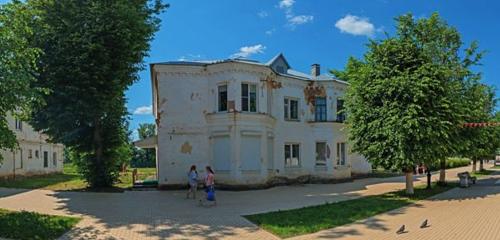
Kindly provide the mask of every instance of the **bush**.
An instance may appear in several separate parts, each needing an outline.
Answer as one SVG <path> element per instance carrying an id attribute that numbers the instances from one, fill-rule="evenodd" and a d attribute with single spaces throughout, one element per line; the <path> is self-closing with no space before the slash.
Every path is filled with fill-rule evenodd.
<path id="1" fill-rule="evenodd" d="M 469 158 L 463 158 L 455 157 L 451 157 L 446 160 L 446 167 L 447 169 L 452 168 L 454 168 L 466 166 L 470 165 L 471 161 Z"/>
<path id="2" fill-rule="evenodd" d="M 469 158 L 451 157 L 446 159 L 446 169 L 461 167 L 470 165 L 471 161 Z M 440 164 L 439 162 L 435 162 L 431 167 L 431 170 L 436 170 L 440 169 Z"/>

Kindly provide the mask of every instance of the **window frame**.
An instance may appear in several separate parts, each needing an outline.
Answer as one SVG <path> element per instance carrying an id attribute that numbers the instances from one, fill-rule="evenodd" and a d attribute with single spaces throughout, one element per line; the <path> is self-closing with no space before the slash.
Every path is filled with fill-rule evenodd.
<path id="1" fill-rule="evenodd" d="M 301 158 L 300 156 L 301 152 L 300 147 L 300 143 L 294 143 L 290 142 L 284 144 L 284 162 L 285 168 L 294 168 L 301 167 Z M 292 164 L 293 162 L 292 160 L 294 159 L 294 153 L 298 154 L 295 157 L 297 160 L 297 164 Z M 290 155 L 288 159 L 287 156 L 287 148 L 288 146 L 288 151 Z M 298 150 L 297 151 L 296 153 L 294 149 Z"/>
<path id="2" fill-rule="evenodd" d="M 337 165 L 340 166 L 345 166 L 347 161 L 347 146 L 345 142 L 337 142 L 337 149 L 336 153 L 337 159 Z"/>
<path id="3" fill-rule="evenodd" d="M 48 151 L 43 151 L 43 157 L 42 155 L 43 161 L 43 166 L 44 168 L 48 168 L 49 156 Z"/>
<path id="4" fill-rule="evenodd" d="M 346 119 L 346 115 L 343 111 L 345 110 L 345 103 L 344 99 L 340 98 L 337 98 L 336 101 L 336 118 L 337 122 L 344 122 Z"/>
<path id="5" fill-rule="evenodd" d="M 217 112 L 228 112 L 228 84 L 226 83 L 222 83 L 217 85 Z M 221 102 L 222 104 L 221 97 L 221 88 L 224 87 L 225 87 L 225 109 L 222 109 L 222 107 Z"/>
<path id="6" fill-rule="evenodd" d="M 319 96 L 315 97 L 315 115 L 314 115 L 316 123 L 317 122 L 326 122 L 328 118 L 327 113 L 327 98 L 325 97 L 317 97 Z M 323 104 L 319 104 L 319 99 L 324 100 L 322 103 Z"/>
<path id="7" fill-rule="evenodd" d="M 15 128 L 17 131 L 21 131 L 23 130 L 23 126 L 22 121 L 16 118 L 15 121 Z"/>
<path id="8" fill-rule="evenodd" d="M 287 121 L 300 121 L 300 116 L 299 112 L 300 106 L 300 102 L 298 98 L 288 97 L 284 97 L 284 102 L 283 100 L 284 108 L 284 120 Z M 292 118 L 292 101 L 296 102 L 296 118 Z"/>
<path id="9" fill-rule="evenodd" d="M 242 82 L 241 85 L 241 111 L 244 112 L 256 113 L 258 110 L 258 97 L 257 99 L 258 93 L 258 87 L 256 83 L 246 82 Z M 253 86 L 255 89 L 254 97 L 255 105 L 255 109 L 252 109 L 252 94 L 251 90 Z M 243 91 L 244 87 L 242 86 L 246 85 L 247 94 L 244 97 Z M 246 111 L 245 108 L 244 101 L 242 100 L 246 99 Z"/>
<path id="10" fill-rule="evenodd" d="M 328 157 L 327 156 L 327 142 L 325 141 L 316 141 L 315 144 L 315 166 L 326 166 L 327 164 Z M 323 144 L 323 155 L 324 159 L 319 159 L 318 156 L 319 155 L 318 150 L 318 144 Z"/>

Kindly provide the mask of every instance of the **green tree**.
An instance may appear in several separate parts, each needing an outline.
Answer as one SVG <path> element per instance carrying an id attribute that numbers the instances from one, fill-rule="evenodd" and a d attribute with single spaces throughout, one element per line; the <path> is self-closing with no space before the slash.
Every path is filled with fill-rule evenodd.
<path id="1" fill-rule="evenodd" d="M 337 76 L 345 77 L 350 84 L 346 99 L 350 137 L 353 143 L 353 150 L 361 153 L 372 163 L 386 168 L 403 170 L 406 174 L 406 189 L 409 194 L 413 194 L 413 181 L 412 177 L 413 167 L 418 164 L 432 165 L 436 160 L 442 160 L 456 152 L 456 137 L 463 122 L 463 103 L 460 99 L 463 88 L 463 81 L 467 72 L 463 68 L 462 60 L 457 56 L 461 46 L 459 33 L 434 14 L 429 18 L 415 21 L 411 13 L 397 18 L 396 35 L 379 41 L 371 40 L 363 60 L 350 59 L 344 71 L 332 71 Z"/>
<path id="2" fill-rule="evenodd" d="M 132 162 L 131 162 L 133 167 L 154 167 L 156 164 L 156 156 L 155 149 L 141 149 L 133 146 L 133 153 Z M 139 139 L 142 140 L 156 135 L 156 125 L 149 123 L 145 123 L 143 124 L 139 124 L 139 128 L 137 130 Z"/>
<path id="3" fill-rule="evenodd" d="M 35 63 L 40 54 L 40 49 L 33 47 L 29 43 L 34 34 L 33 30 L 31 26 L 33 13 L 26 5 L 19 1 L 14 1 L 10 3 L 0 5 L 0 137 L 0 150 L 14 150 L 17 146 L 16 134 L 10 130 L 7 120 L 7 116 L 11 114 L 20 119 L 25 119 L 29 112 L 33 103 L 37 101 L 42 91 L 37 88 L 31 88 L 30 86 L 36 79 L 32 76 L 36 69 Z M 3 159 L 0 154 L 0 161 Z"/>
<path id="4" fill-rule="evenodd" d="M 480 171 L 482 171 L 482 163 L 483 159 L 487 159 L 494 156 L 495 152 L 498 147 L 498 143 L 500 139 L 496 138 L 496 129 L 493 127 L 465 127 L 461 130 L 462 148 L 460 154 L 471 159 L 473 163 L 472 168 L 472 172 L 476 172 L 477 168 L 477 161 L 480 160 Z M 487 122 L 494 121 L 494 109 L 495 105 L 494 92 L 491 87 L 476 82 L 469 87 L 464 97 L 464 101 L 468 102 L 468 110 L 469 114 L 466 117 L 466 122 L 476 123 L 481 122 Z"/>
<path id="5" fill-rule="evenodd" d="M 142 140 L 147 138 L 152 137 L 156 135 L 156 125 L 152 123 L 142 123 L 144 124 L 139 124 L 139 126 L 137 130 L 138 132 L 139 139 Z"/>
<path id="6" fill-rule="evenodd" d="M 138 78 L 138 71 L 144 69 L 143 58 L 147 55 L 153 35 L 159 28 L 160 20 L 157 16 L 166 6 L 159 0 L 153 2 L 146 0 L 125 0 L 109 1 L 87 0 L 80 1 L 64 0 L 31 0 L 27 2 L 40 13 L 35 17 L 40 21 L 34 45 L 40 47 L 44 52 L 38 64 L 38 86 L 50 89 L 50 93 L 44 96 L 45 105 L 38 105 L 32 116 L 32 125 L 50 136 L 52 141 L 61 142 L 75 151 L 81 160 L 77 165 L 91 187 L 99 187 L 110 186 L 116 181 L 123 156 L 119 150 L 127 143 L 126 117 L 128 113 L 125 107 L 126 99 L 124 93 Z"/>

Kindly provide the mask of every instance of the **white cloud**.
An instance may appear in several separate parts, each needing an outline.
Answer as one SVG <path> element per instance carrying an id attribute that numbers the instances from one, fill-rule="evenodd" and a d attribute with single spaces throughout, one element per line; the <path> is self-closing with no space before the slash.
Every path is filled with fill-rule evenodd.
<path id="1" fill-rule="evenodd" d="M 266 48 L 266 47 L 261 44 L 256 44 L 258 45 L 250 46 L 244 46 L 240 48 L 238 53 L 233 54 L 229 57 L 234 58 L 242 57 L 240 58 L 246 58 L 254 54 L 263 53 Z"/>
<path id="2" fill-rule="evenodd" d="M 152 114 L 152 105 L 148 105 L 150 106 L 143 106 L 139 107 L 134 110 L 133 114 L 138 115 L 147 115 Z"/>
<path id="3" fill-rule="evenodd" d="M 314 17 L 310 15 L 297 15 L 299 16 L 294 16 L 289 18 L 288 21 L 289 24 L 293 26 L 298 25 L 304 24 L 309 22 L 312 21 L 313 21 Z"/>
<path id="4" fill-rule="evenodd" d="M 281 0 L 279 3 L 279 8 L 284 10 L 285 16 L 287 20 L 287 22 L 286 26 L 293 30 L 298 25 L 300 25 L 313 21 L 314 17 L 311 15 L 295 15 L 294 10 L 293 12 L 293 7 L 295 3 L 295 0 Z"/>
<path id="5" fill-rule="evenodd" d="M 269 35 L 273 35 L 276 30 L 274 27 L 273 29 L 272 29 L 265 31 L 265 34 L 271 36 Z"/>
<path id="6" fill-rule="evenodd" d="M 270 15 L 265 11 L 263 10 L 261 11 L 257 14 L 260 18 L 265 18 Z"/>
<path id="7" fill-rule="evenodd" d="M 339 19 L 335 24 L 336 28 L 340 29 L 341 32 L 350 34 L 355 35 L 364 35 L 369 37 L 374 35 L 375 30 L 375 26 L 371 23 L 370 23 L 369 19 L 348 14 L 343 18 Z"/>
<path id="8" fill-rule="evenodd" d="M 290 8 L 292 7 L 295 2 L 295 0 L 281 0 L 279 4 L 279 7 L 283 9 Z"/>
<path id="9" fill-rule="evenodd" d="M 177 59 L 179 61 L 187 61 L 198 60 L 202 58 L 203 56 L 200 54 L 187 54 L 187 56 L 182 56 Z"/>

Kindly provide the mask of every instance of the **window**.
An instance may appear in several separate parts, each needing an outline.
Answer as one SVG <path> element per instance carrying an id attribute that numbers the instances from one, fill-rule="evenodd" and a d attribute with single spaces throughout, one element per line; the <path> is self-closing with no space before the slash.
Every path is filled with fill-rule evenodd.
<path id="1" fill-rule="evenodd" d="M 327 109 L 326 98 L 324 97 L 316 97 L 315 100 L 315 121 L 319 121 L 324 122 L 322 121 L 327 121 Z"/>
<path id="2" fill-rule="evenodd" d="M 227 92 L 227 85 L 221 85 L 219 86 L 218 87 L 218 110 L 219 112 L 223 112 L 228 110 L 227 105 L 227 99 L 228 95 Z"/>
<path id="3" fill-rule="evenodd" d="M 326 142 L 316 142 L 316 166 L 326 166 L 327 151 Z"/>
<path id="4" fill-rule="evenodd" d="M 281 73 L 285 73 L 284 67 L 282 66 L 277 66 L 276 69 L 277 72 Z"/>
<path id="5" fill-rule="evenodd" d="M 29 149 L 28 152 L 28 158 L 31 159 L 33 158 L 33 153 L 32 149 Z"/>
<path id="6" fill-rule="evenodd" d="M 344 100 L 340 99 L 337 99 L 337 121 L 340 122 L 344 122 L 346 118 L 345 116 L 344 109 Z"/>
<path id="7" fill-rule="evenodd" d="M 346 147 L 345 143 L 337 143 L 337 165 L 345 165 L 346 161 Z"/>
<path id="8" fill-rule="evenodd" d="M 247 112 L 256 112 L 257 110 L 257 101 L 256 96 L 257 88 L 256 84 L 242 84 L 241 93 L 242 98 L 241 96 L 242 111 Z"/>
<path id="9" fill-rule="evenodd" d="M 43 153 L 43 164 L 45 168 L 48 167 L 48 153 L 49 152 L 45 151 Z"/>
<path id="10" fill-rule="evenodd" d="M 35 157 L 38 158 L 39 158 L 39 151 L 37 150 L 35 150 Z"/>
<path id="11" fill-rule="evenodd" d="M 23 149 L 20 149 L 20 167 L 22 170 L 23 166 Z"/>
<path id="12" fill-rule="evenodd" d="M 55 152 L 53 152 L 53 159 L 52 157 L 53 162 L 53 166 L 57 166 L 57 153 Z"/>
<path id="13" fill-rule="evenodd" d="M 285 154 L 285 167 L 295 167 L 300 166 L 300 151 L 299 144 L 285 144 L 284 148 Z"/>
<path id="14" fill-rule="evenodd" d="M 285 120 L 299 120 L 298 115 L 298 100 L 294 99 L 286 98 L 284 100 L 284 116 Z"/>
<path id="15" fill-rule="evenodd" d="M 17 119 L 15 119 L 15 129 L 21 131 L 22 131 L 22 121 Z"/>

